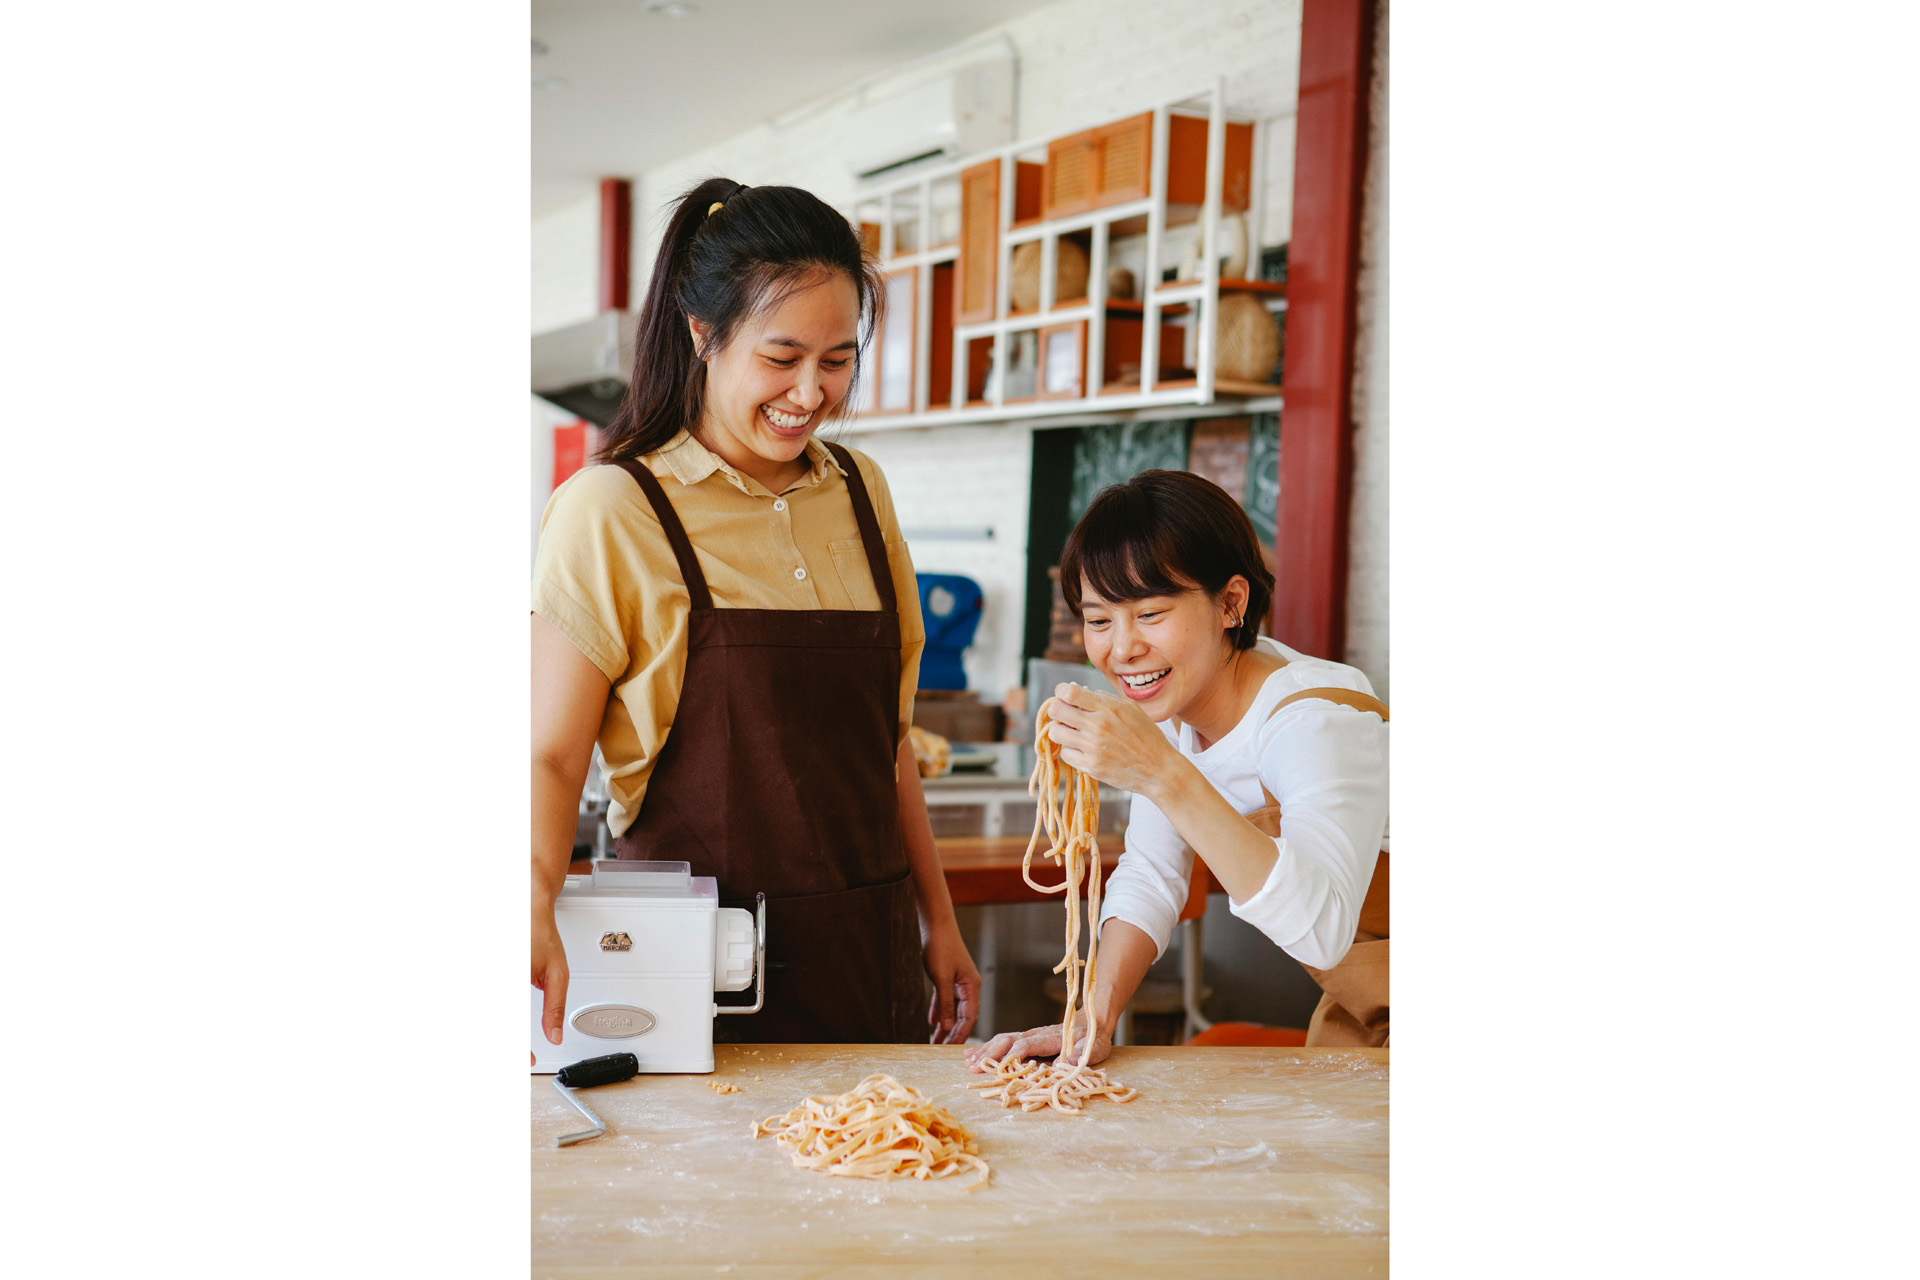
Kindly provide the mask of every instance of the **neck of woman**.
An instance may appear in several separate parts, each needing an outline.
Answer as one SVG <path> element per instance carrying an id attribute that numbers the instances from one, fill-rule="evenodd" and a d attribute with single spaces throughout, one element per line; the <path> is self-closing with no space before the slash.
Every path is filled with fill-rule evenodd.
<path id="1" fill-rule="evenodd" d="M 776 495 L 783 492 L 807 473 L 811 465 L 810 457 L 804 449 L 796 458 L 786 461 L 767 458 L 740 444 L 725 433 L 703 422 L 692 430 L 693 436 L 706 448 L 739 473 L 756 481 Z"/>
<path id="2" fill-rule="evenodd" d="M 1179 714 L 1180 719 L 1194 729 L 1196 750 L 1205 750 L 1232 731 L 1247 713 L 1268 677 L 1286 664 L 1284 660 L 1257 649 L 1230 651 L 1214 676 L 1203 689 Z"/>

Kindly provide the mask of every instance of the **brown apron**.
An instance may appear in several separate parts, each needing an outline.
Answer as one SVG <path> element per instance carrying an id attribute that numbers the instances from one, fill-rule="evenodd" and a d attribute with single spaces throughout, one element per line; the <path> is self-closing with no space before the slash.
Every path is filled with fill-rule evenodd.
<path id="1" fill-rule="evenodd" d="M 880 530 L 859 468 L 843 447 L 826 444 L 843 469 L 880 610 L 717 609 L 689 539 L 660 483 L 641 462 L 622 463 L 651 504 L 668 538 L 691 598 L 684 692 L 633 824 L 614 841 L 618 858 L 688 861 L 695 875 L 715 876 L 722 906 L 753 907 L 758 892 L 767 894 L 767 969 L 764 1007 L 759 1013 L 716 1018 L 715 1041 L 739 1043 L 893 1043 L 923 1041 L 927 1034 L 916 897 L 899 830 L 895 771 L 900 673 L 900 636 L 896 594 Z"/>
<path id="2" fill-rule="evenodd" d="M 1387 1046 L 1389 1031 L 1388 937 L 1388 852 L 1382 849 L 1360 910 L 1354 943 L 1341 961 L 1328 971 L 1302 966 L 1320 985 L 1324 993 L 1310 1020 L 1306 1041 L 1307 1046 Z M 1376 698 L 1350 690 L 1329 687 L 1301 690 L 1281 700 L 1270 715 L 1296 701 L 1311 698 L 1327 700 L 1379 715 L 1385 722 L 1389 709 Z M 1262 832 L 1278 839 L 1281 828 L 1280 804 L 1262 784 L 1267 807 L 1246 816 Z"/>

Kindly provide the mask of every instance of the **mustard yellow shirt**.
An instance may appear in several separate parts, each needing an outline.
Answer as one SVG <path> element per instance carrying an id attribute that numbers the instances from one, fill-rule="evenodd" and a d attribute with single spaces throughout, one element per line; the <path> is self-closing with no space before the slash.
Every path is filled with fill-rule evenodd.
<path id="1" fill-rule="evenodd" d="M 598 740 L 608 773 L 610 830 L 621 835 L 637 815 L 650 774 L 674 722 L 685 676 L 690 598 L 664 531 L 638 484 L 618 466 L 602 465 L 583 468 L 555 490 L 543 514 L 533 582 L 533 611 L 564 633 L 613 685 Z M 685 430 L 641 460 L 658 479 L 687 533 L 718 608 L 873 610 L 880 608 L 842 470 L 822 443 L 808 439 L 809 472 L 779 495 L 732 468 Z M 894 581 L 901 634 L 900 738 L 910 722 L 924 635 L 915 575 L 884 476 L 870 457 L 850 449 L 871 497 Z"/>

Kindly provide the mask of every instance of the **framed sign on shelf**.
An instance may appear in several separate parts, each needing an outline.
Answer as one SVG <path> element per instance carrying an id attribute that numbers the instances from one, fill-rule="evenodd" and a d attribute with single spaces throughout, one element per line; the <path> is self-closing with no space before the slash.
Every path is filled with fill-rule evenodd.
<path id="1" fill-rule="evenodd" d="M 1040 328 L 1038 362 L 1039 380 L 1038 397 L 1043 399 L 1080 398 L 1085 394 L 1086 341 L 1087 325 L 1084 320 Z"/>
<path id="2" fill-rule="evenodd" d="M 913 409 L 917 291 L 917 269 L 909 268 L 888 273 L 883 278 L 885 309 L 882 326 L 873 344 L 872 378 L 862 403 L 865 411 L 882 413 L 907 412 Z"/>

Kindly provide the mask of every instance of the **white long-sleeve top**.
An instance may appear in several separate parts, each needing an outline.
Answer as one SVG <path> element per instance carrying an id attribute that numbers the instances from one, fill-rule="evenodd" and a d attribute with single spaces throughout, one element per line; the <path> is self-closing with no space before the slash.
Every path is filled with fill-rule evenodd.
<path id="1" fill-rule="evenodd" d="M 1348 951 L 1388 825 L 1388 726 L 1377 715 L 1320 699 L 1302 699 L 1273 715 L 1277 702 L 1302 689 L 1330 686 L 1373 694 L 1368 678 L 1355 667 L 1303 655 L 1263 636 L 1259 645 L 1289 663 L 1268 678 L 1245 715 L 1227 735 L 1197 751 L 1192 726 L 1159 725 L 1177 750 L 1243 815 L 1265 808 L 1262 782 L 1282 808 L 1276 862 L 1261 889 L 1244 903 L 1229 903 L 1234 915 L 1254 925 L 1295 959 L 1315 968 L 1331 969 Z M 1101 920 L 1121 918 L 1147 932 L 1162 955 L 1187 898 L 1194 853 L 1164 814 L 1143 795 L 1133 797 L 1124 851 L 1105 889 Z"/>

